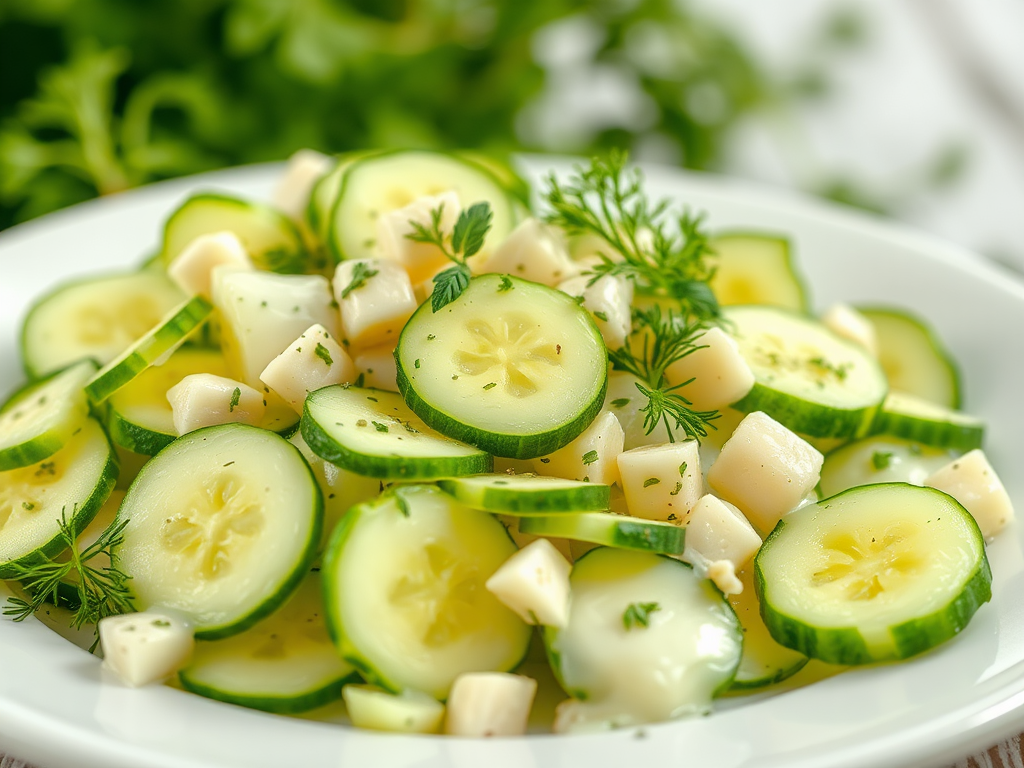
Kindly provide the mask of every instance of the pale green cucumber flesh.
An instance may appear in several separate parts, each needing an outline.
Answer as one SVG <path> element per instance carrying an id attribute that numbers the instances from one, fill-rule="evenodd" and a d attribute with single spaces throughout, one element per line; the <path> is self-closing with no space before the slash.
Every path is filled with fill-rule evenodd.
<path id="1" fill-rule="evenodd" d="M 438 485 L 445 491 L 467 506 L 492 512 L 515 515 L 548 514 L 552 513 L 608 510 L 610 503 L 610 486 L 531 474 L 510 475 L 504 472 L 438 480 Z"/>
<path id="2" fill-rule="evenodd" d="M 862 436 L 868 432 L 887 392 L 886 379 L 878 363 L 861 347 L 836 335 L 815 320 L 780 308 L 749 306 L 724 307 L 723 316 L 739 346 L 742 355 L 755 375 L 755 384 L 749 393 L 730 407 L 746 412 L 762 411 L 795 432 L 817 438 L 839 437 L 846 438 Z"/>
<path id="3" fill-rule="evenodd" d="M 586 512 L 524 517 L 520 520 L 519 529 L 523 533 L 572 539 L 615 548 L 638 550 L 658 554 L 680 555 L 685 547 L 685 528 L 668 523 L 620 515 L 608 512 Z"/>
<path id="4" fill-rule="evenodd" d="M 129 583 L 140 611 L 156 605 L 183 612 L 194 626 L 197 639 L 215 639 L 240 633 L 280 606 L 296 589 L 312 563 L 320 538 L 323 514 L 321 492 L 307 463 L 293 445 L 272 432 L 242 424 L 229 424 L 200 429 L 175 440 L 144 466 L 124 497 L 117 519 L 125 522 L 124 539 L 117 551 L 121 568 L 132 577 Z"/>
<path id="5" fill-rule="evenodd" d="M 318 573 L 309 574 L 292 597 L 272 614 L 241 634 L 220 640 L 198 642 L 189 665 L 178 673 L 183 688 L 206 697 L 264 711 L 289 714 L 307 711 L 338 699 L 345 684 L 357 677 L 354 668 L 339 658 L 324 624 L 321 580 Z"/>
<path id="6" fill-rule="evenodd" d="M 267 205 L 217 193 L 204 193 L 194 195 L 184 202 L 168 219 L 165 225 L 162 258 L 167 266 L 197 237 L 221 231 L 232 231 L 239 239 L 258 269 L 286 274 L 301 273 L 312 267 L 300 233 L 295 224 L 284 214 Z"/>
<path id="7" fill-rule="evenodd" d="M 991 598 L 991 574 L 980 530 L 971 516 L 958 502 L 937 490 L 900 483 L 861 486 L 790 513 L 774 529 L 755 558 L 755 581 L 765 623 L 776 642 L 827 663 L 856 665 L 907 658 L 945 642 L 963 630 L 979 607 Z"/>
<path id="8" fill-rule="evenodd" d="M 99 423 L 89 418 L 75 431 L 62 449 L 37 464 L 0 473 L 0 579 L 16 579 L 23 576 L 23 569 L 46 559 L 51 559 L 70 545 L 59 529 L 62 515 L 75 536 L 81 533 L 93 519 L 113 489 L 117 478 L 118 466 L 113 448 Z"/>
<path id="9" fill-rule="evenodd" d="M 900 392 L 890 392 L 877 415 L 872 429 L 873 433 L 895 436 L 937 448 L 948 448 L 966 452 L 982 446 L 986 425 L 981 420 L 964 413 L 949 409 L 922 398 Z"/>
<path id="10" fill-rule="evenodd" d="M 447 437 L 432 429 L 410 410 L 399 393 L 341 385 L 335 385 L 312 392 L 306 399 L 300 428 L 303 438 L 312 451 L 325 460 L 352 472 L 382 479 L 432 479 L 491 471 L 494 462 L 490 455 L 474 447 Z"/>
<path id="11" fill-rule="evenodd" d="M 186 298 L 180 289 L 163 273 L 147 271 L 97 277 L 65 283 L 34 303 L 22 326 L 21 349 L 24 368 L 29 378 L 39 378 L 62 369 L 82 359 L 92 359 L 101 365 L 107 364 L 154 327 L 165 315 Z"/>
<path id="12" fill-rule="evenodd" d="M 484 588 L 485 581 L 517 550 L 502 524 L 494 517 L 463 506 L 434 486 L 402 486 L 348 512 L 335 529 L 324 560 L 323 573 L 328 628 L 341 655 L 356 667 L 367 681 L 396 694 L 409 687 L 444 700 L 458 674 L 476 671 L 508 671 L 514 669 L 526 654 L 532 629 Z"/>
<path id="13" fill-rule="evenodd" d="M 860 485 L 895 482 L 903 482 L 915 485 L 924 485 L 927 478 L 954 458 L 956 454 L 950 451 L 934 448 L 893 436 L 877 435 L 849 443 L 826 454 L 820 475 L 819 488 L 821 497 L 826 498 Z"/>
<path id="14" fill-rule="evenodd" d="M 589 314 L 565 293 L 529 281 L 492 274 L 474 277 L 460 297 L 434 313 L 429 301 L 420 306 L 402 331 L 396 351 L 398 387 L 412 410 L 427 424 L 449 437 L 475 445 L 493 455 L 521 459 L 549 454 L 572 441 L 587 428 L 601 410 L 607 385 L 607 349 Z"/>
<path id="15" fill-rule="evenodd" d="M 778 306 L 799 311 L 806 311 L 809 305 L 805 283 L 795 270 L 789 240 L 784 236 L 750 232 L 719 233 L 710 240 L 711 262 L 716 271 L 709 284 L 722 306 L 754 304 Z"/>
<path id="16" fill-rule="evenodd" d="M 0 472 L 35 464 L 59 451 L 66 443 L 74 431 L 82 426 L 88 417 L 88 406 L 82 386 L 95 373 L 97 366 L 93 361 L 87 360 L 70 366 L 63 371 L 20 390 L 0 408 Z"/>
<path id="17" fill-rule="evenodd" d="M 133 344 L 118 357 L 108 363 L 86 384 L 85 391 L 91 401 L 96 404 L 102 403 L 108 398 L 151 366 L 158 363 L 163 357 L 170 354 L 211 315 L 212 307 L 206 299 L 197 294 L 169 312 L 160 323 Z"/>

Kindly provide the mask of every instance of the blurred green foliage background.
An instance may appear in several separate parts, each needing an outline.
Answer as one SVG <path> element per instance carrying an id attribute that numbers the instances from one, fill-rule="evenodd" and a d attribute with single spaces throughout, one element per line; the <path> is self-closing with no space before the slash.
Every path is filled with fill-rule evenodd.
<path id="1" fill-rule="evenodd" d="M 854 15 L 836 13 L 806 46 L 806 62 L 788 75 L 769 74 L 728 30 L 684 3 L 669 0 L 295 0 L 0 0 L 0 229 L 69 204 L 151 181 L 225 166 L 285 158 L 301 146 L 332 152 L 371 147 L 461 147 L 504 153 L 518 150 L 593 153 L 614 146 L 697 169 L 715 169 L 721 162 L 732 129 L 753 112 L 785 111 L 792 103 L 825 95 L 830 58 L 859 42 L 863 32 Z M 561 102 L 558 87 L 569 77 L 586 84 L 589 71 L 623 84 L 633 92 L 620 109 L 591 114 L 577 102 Z M 544 128 L 559 111 L 588 113 L 565 129 Z M 840 184 L 831 195 L 852 197 Z M 588 43 L 569 51 L 581 37 Z"/>

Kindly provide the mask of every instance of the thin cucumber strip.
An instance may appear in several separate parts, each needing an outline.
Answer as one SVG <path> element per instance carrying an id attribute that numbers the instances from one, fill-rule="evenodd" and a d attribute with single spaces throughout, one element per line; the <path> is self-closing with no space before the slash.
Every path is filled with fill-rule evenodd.
<path id="1" fill-rule="evenodd" d="M 738 575 L 744 590 L 740 593 L 727 596 L 743 630 L 743 646 L 742 657 L 734 678 L 728 689 L 728 693 L 746 693 L 783 681 L 801 670 L 809 660 L 807 656 L 781 645 L 773 639 L 760 615 L 760 606 L 755 589 L 752 569 L 746 569 Z"/>
<path id="2" fill-rule="evenodd" d="M 119 356 L 105 365 L 86 385 L 85 392 L 94 404 L 102 403 L 121 388 L 129 383 L 148 368 L 173 352 L 194 331 L 205 321 L 212 311 L 212 305 L 201 296 L 194 296 L 172 310 L 154 327 Z"/>
<path id="3" fill-rule="evenodd" d="M 107 426 L 111 439 L 118 445 L 132 452 L 147 456 L 153 456 L 178 437 L 173 421 L 173 413 L 166 393 L 188 375 L 206 373 L 227 377 L 229 373 L 225 360 L 219 350 L 200 347 L 183 346 L 174 352 L 167 362 L 149 367 L 111 396 L 108 401 Z"/>
<path id="4" fill-rule="evenodd" d="M 91 359 L 74 365 L 43 381 L 31 385 L 15 394 L 0 410 L 0 471 L 7 471 L 37 463 L 59 451 L 74 432 L 82 426 L 88 417 L 88 405 L 83 388 L 86 381 L 95 373 L 98 366 Z"/>
<path id="5" fill-rule="evenodd" d="M 961 407 L 961 390 L 959 370 L 953 356 L 926 321 L 905 310 L 879 307 L 857 307 L 858 311 L 872 323 L 876 332 L 879 360 L 885 372 L 892 390 L 908 393 L 948 408 L 957 409 Z"/>
<path id="6" fill-rule="evenodd" d="M 300 428 L 303 438 L 311 450 L 326 461 L 355 473 L 383 479 L 431 479 L 490 471 L 493 467 L 493 458 L 481 450 L 449 438 L 433 430 L 411 411 L 398 393 L 335 384 L 310 393 L 305 402 Z"/>
<path id="7" fill-rule="evenodd" d="M 312 563 L 320 537 L 323 513 L 321 493 L 312 472 L 296 447 L 272 432 L 240 423 L 203 428 L 177 439 L 145 465 L 128 490 L 116 521 L 127 521 L 123 541 L 117 551 L 120 566 L 131 578 L 130 585 L 140 611 L 157 605 L 182 612 L 194 626 L 197 639 L 217 639 L 242 632 L 278 608 L 294 592 Z"/>
<path id="8" fill-rule="evenodd" d="M 467 506 L 492 512 L 516 515 L 539 515 L 555 513 L 596 511 L 608 509 L 610 504 L 610 486 L 531 474 L 512 475 L 505 473 L 496 473 L 438 480 L 439 486 Z"/>
<path id="9" fill-rule="evenodd" d="M 937 448 L 948 448 L 966 452 L 982 446 L 985 430 L 984 422 L 972 416 L 937 405 L 930 401 L 900 392 L 890 392 L 877 416 L 872 429 L 874 433 L 895 436 Z"/>
<path id="10" fill-rule="evenodd" d="M 776 307 L 737 306 L 724 308 L 723 313 L 742 354 L 755 376 L 755 383 L 749 393 L 730 407 L 746 412 L 762 411 L 795 432 L 817 438 L 853 438 L 867 434 L 887 392 L 886 378 L 876 360 L 860 346 L 836 335 L 819 322 L 805 316 Z"/>
<path id="11" fill-rule="evenodd" d="M 21 569 L 45 558 L 51 559 L 69 546 L 59 530 L 62 515 L 76 536 L 88 526 L 113 490 L 118 475 L 118 465 L 112 446 L 99 423 L 89 417 L 73 434 L 61 450 L 36 464 L 0 473 L 0 579 L 18 579 L 22 574 Z"/>
<path id="12" fill-rule="evenodd" d="M 549 454 L 572 441 L 587 428 L 601 410 L 607 383 L 607 349 L 589 314 L 569 295 L 536 283 L 493 273 L 473 278 L 461 296 L 435 313 L 429 301 L 422 304 L 403 329 L 395 354 L 397 365 L 397 384 L 410 408 L 427 424 L 451 438 L 467 442 L 497 456 L 523 459 Z"/>
<path id="13" fill-rule="evenodd" d="M 232 231 L 240 240 L 258 269 L 287 274 L 301 273 L 313 267 L 296 224 L 282 213 L 270 206 L 218 193 L 203 193 L 191 196 L 170 216 L 165 224 L 162 255 L 164 263 L 168 266 L 197 236 L 222 231 Z"/>
<path id="14" fill-rule="evenodd" d="M 532 629 L 485 588 L 485 582 L 516 549 L 502 524 L 494 517 L 463 506 L 434 486 L 403 486 L 350 510 L 335 529 L 323 563 L 324 597 L 328 626 L 340 654 L 357 668 L 368 682 L 395 693 L 411 687 L 443 701 L 459 674 L 474 671 L 508 671 L 516 667 L 526 654 Z"/>
<path id="15" fill-rule="evenodd" d="M 820 497 L 825 498 L 857 486 L 881 483 L 902 482 L 923 486 L 927 478 L 954 458 L 956 454 L 950 451 L 935 448 L 892 436 L 879 435 L 862 439 L 837 448 L 826 455 L 821 471 L 819 485 Z"/>
<path id="16" fill-rule="evenodd" d="M 710 259 L 715 273 L 709 284 L 722 306 L 755 304 L 776 306 L 804 312 L 810 307 L 804 280 L 796 271 L 789 241 L 786 237 L 771 234 L 748 232 L 730 232 L 717 235 L 710 240 L 711 255 Z"/>
<path id="17" fill-rule="evenodd" d="M 991 598 L 991 574 L 980 530 L 971 515 L 952 497 L 933 489 L 898 483 L 861 486 L 790 513 L 779 522 L 755 558 L 755 581 L 766 627 L 778 643 L 828 663 L 855 665 L 908 658 L 945 642 L 963 630 L 979 607 Z"/>
<path id="18" fill-rule="evenodd" d="M 269 712 L 289 714 L 304 712 L 339 699 L 343 686 L 357 677 L 355 669 L 339 657 L 327 632 L 323 614 L 321 575 L 314 572 L 307 575 L 296 593 L 282 607 L 243 633 L 221 640 L 197 643 L 191 663 L 179 673 L 179 681 L 186 690 L 214 699 Z"/>
<path id="19" fill-rule="evenodd" d="M 144 271 L 88 278 L 64 284 L 34 303 L 22 327 L 21 349 L 23 365 L 28 376 L 34 379 L 43 377 L 84 359 L 92 359 L 101 365 L 107 364 L 154 327 L 165 315 L 187 297 L 163 272 Z"/>
<path id="20" fill-rule="evenodd" d="M 570 578 L 572 599 L 567 627 L 560 629 L 545 627 L 543 635 L 551 666 L 562 686 L 575 700 L 559 706 L 554 729 L 560 732 L 617 728 L 663 721 L 686 714 L 707 714 L 713 698 L 728 687 L 740 661 L 743 642 L 740 626 L 730 606 L 710 581 L 700 578 L 688 565 L 676 560 L 645 553 L 599 548 L 577 560 Z"/>
<path id="21" fill-rule="evenodd" d="M 605 512 L 579 513 L 524 517 L 520 520 L 519 531 L 528 534 L 557 537 L 589 542 L 615 548 L 630 549 L 659 554 L 681 555 L 685 547 L 685 528 L 668 523 L 648 520 Z"/>

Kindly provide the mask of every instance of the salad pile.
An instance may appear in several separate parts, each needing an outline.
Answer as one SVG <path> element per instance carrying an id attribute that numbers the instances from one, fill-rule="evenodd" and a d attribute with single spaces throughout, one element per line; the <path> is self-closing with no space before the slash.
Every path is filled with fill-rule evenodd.
<path id="1" fill-rule="evenodd" d="M 0 576 L 17 590 L 3 612 L 19 620 L 56 606 L 75 628 L 95 626 L 104 664 L 128 686 L 168 681 L 203 696 L 272 712 L 299 714 L 343 698 L 353 725 L 380 730 L 477 736 L 525 734 L 539 684 L 562 691 L 550 729 L 573 732 L 633 726 L 710 711 L 716 698 L 770 689 L 814 661 L 846 666 L 895 661 L 926 652 L 959 634 L 992 593 L 985 547 L 1014 517 L 1011 502 L 982 450 L 984 424 L 961 410 L 958 368 L 924 321 L 896 308 L 835 306 L 813 315 L 785 237 L 763 232 L 710 232 L 701 216 L 646 196 L 641 175 L 618 154 L 547 181 L 540 203 L 508 167 L 479 155 L 417 151 L 367 152 L 332 158 L 306 151 L 291 159 L 271 205 L 214 192 L 192 195 L 166 220 L 160 251 L 135 270 L 62 284 L 34 303 L 22 326 L 22 361 L 28 382 L 0 407 Z"/>

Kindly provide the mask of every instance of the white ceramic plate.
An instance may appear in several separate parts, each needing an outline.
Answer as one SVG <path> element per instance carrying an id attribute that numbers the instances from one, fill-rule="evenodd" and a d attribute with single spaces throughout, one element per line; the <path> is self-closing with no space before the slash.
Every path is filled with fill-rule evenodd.
<path id="1" fill-rule="evenodd" d="M 708 717 L 587 737 L 542 736 L 493 741 L 376 735 L 331 724 L 273 716 L 220 704 L 162 686 L 133 690 L 103 681 L 97 661 L 33 620 L 19 625 L 0 620 L 0 748 L 50 768 L 258 768 L 262 766 L 429 768 L 554 768 L 558 766 L 617 766 L 729 768 L 888 767 L 946 765 L 1024 728 L 1024 525 L 1014 525 L 990 547 L 995 596 L 957 640 L 909 663 L 852 671 L 799 690 L 734 704 Z M 864 216 L 744 183 L 648 168 L 649 191 L 707 211 L 712 229 L 741 226 L 784 232 L 792 238 L 818 310 L 835 301 L 902 304 L 928 316 L 963 365 L 967 408 L 990 423 L 986 448 L 1018 506 L 1024 507 L 1024 395 L 1024 288 L 1013 279 L 962 250 Z M 169 183 L 78 206 L 0 234 L 0 392 L 10 390 L 21 377 L 16 345 L 19 322 L 33 297 L 71 276 L 135 265 L 159 243 L 161 221 L 191 189 L 218 188 L 266 199 L 279 166 L 237 169 Z M 534 159 L 525 166 L 535 179 L 550 166 L 564 171 L 568 164 Z"/>

